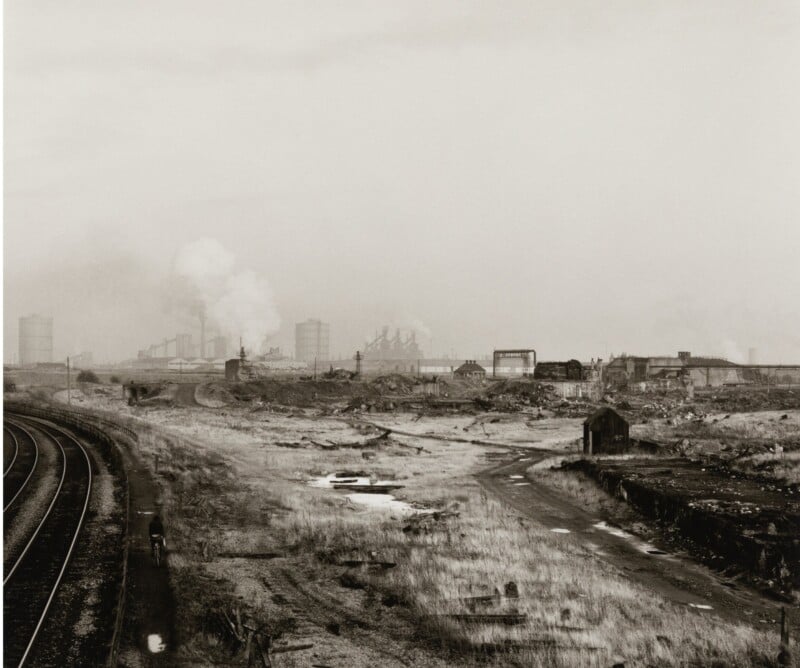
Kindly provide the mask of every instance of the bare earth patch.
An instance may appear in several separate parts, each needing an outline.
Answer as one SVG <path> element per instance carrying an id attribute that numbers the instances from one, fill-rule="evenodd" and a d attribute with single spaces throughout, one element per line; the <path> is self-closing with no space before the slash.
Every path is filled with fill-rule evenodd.
<path id="1" fill-rule="evenodd" d="M 624 575 L 586 550 L 489 498 L 471 477 L 504 451 L 498 444 L 552 449 L 554 453 L 572 451 L 579 421 L 511 416 L 417 418 L 409 413 L 369 416 L 372 424 L 320 414 L 246 409 L 131 409 L 115 406 L 140 433 L 141 457 L 155 470 L 162 489 L 167 526 L 171 527 L 169 563 L 178 602 L 182 644 L 175 658 L 182 665 L 203 665 L 243 656 L 245 649 L 225 627 L 239 628 L 235 615 L 270 633 L 273 666 L 328 665 L 445 665 L 608 666 L 615 657 L 640 665 L 706 665 L 714 659 L 730 665 L 769 665 L 765 653 L 773 643 L 755 629 L 689 613 L 625 579 Z M 347 500 L 347 490 L 316 488 L 308 480 L 332 474 L 395 482 L 397 499 L 437 512 L 417 518 L 378 512 Z M 372 441 L 384 426 L 403 432 Z"/>

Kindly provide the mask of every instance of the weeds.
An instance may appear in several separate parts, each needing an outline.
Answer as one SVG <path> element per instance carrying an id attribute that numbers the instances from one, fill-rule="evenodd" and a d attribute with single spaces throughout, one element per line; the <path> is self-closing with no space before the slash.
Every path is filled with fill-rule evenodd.
<path id="1" fill-rule="evenodd" d="M 476 484 L 470 475 L 485 464 L 486 447 L 473 444 L 425 441 L 425 453 L 413 454 L 387 444 L 375 449 L 376 457 L 366 462 L 358 450 L 289 449 L 278 446 L 289 434 L 336 441 L 356 440 L 359 430 L 335 420 L 169 410 L 142 412 L 149 422 L 132 418 L 130 424 L 140 429 L 140 455 L 156 472 L 172 534 L 170 569 L 181 604 L 184 663 L 189 666 L 199 656 L 212 663 L 224 648 L 203 631 L 210 610 L 220 608 L 221 597 L 243 598 L 257 615 L 275 620 L 269 589 L 263 585 L 273 562 L 238 564 L 214 556 L 221 553 L 274 552 L 286 555 L 280 572 L 312 573 L 321 586 L 334 587 L 332 598 L 360 608 L 364 618 L 374 619 L 376 632 L 390 635 L 407 623 L 406 642 L 448 652 L 454 665 L 607 666 L 618 656 L 636 665 L 708 665 L 713 659 L 730 666 L 769 665 L 762 649 L 769 646 L 765 635 L 751 628 L 692 614 L 635 585 L 582 548 L 526 520 L 490 498 Z M 405 500 L 452 512 L 411 531 L 412 522 L 349 506 L 338 492 L 307 486 L 309 478 L 337 471 L 362 470 L 369 476 L 400 480 Z M 450 615 L 472 614 L 476 599 L 492 601 L 483 611 L 524 616 L 524 625 L 471 624 Z M 394 563 L 391 569 L 365 567 L 350 573 L 344 561 Z"/>

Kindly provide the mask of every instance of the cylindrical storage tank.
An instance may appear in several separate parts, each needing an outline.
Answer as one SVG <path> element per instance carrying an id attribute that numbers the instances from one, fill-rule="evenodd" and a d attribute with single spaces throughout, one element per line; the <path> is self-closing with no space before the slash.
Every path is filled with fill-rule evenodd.
<path id="1" fill-rule="evenodd" d="M 29 365 L 39 363 L 49 363 L 53 361 L 53 318 L 37 315 L 26 316 L 19 319 L 19 339 L 20 365 Z"/>

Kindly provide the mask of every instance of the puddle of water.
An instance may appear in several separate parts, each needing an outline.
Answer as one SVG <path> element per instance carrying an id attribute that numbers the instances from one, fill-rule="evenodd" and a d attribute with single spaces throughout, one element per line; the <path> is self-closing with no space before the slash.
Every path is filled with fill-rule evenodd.
<path id="1" fill-rule="evenodd" d="M 618 528 L 609 526 L 606 522 L 602 521 L 591 525 L 596 529 L 604 531 L 616 537 L 630 541 L 637 549 L 651 555 L 666 556 L 669 554 L 648 543 L 640 540 L 633 535 Z"/>
<path id="2" fill-rule="evenodd" d="M 713 608 L 712 606 L 704 604 L 700 604 L 690 603 L 688 605 L 693 608 L 704 610 L 712 610 Z"/>
<path id="3" fill-rule="evenodd" d="M 553 528 L 552 527 L 551 532 L 563 534 L 569 534 L 570 530 L 562 528 Z"/>
<path id="4" fill-rule="evenodd" d="M 139 510 L 137 513 L 139 515 L 153 515 L 154 513 L 154 511 L 144 511 Z"/>
<path id="5" fill-rule="evenodd" d="M 345 496 L 349 501 L 375 511 L 389 512 L 403 516 L 433 513 L 432 509 L 417 508 L 404 501 L 399 500 L 391 494 L 383 493 L 352 492 Z M 383 485 L 389 485 L 396 484 L 392 481 L 379 481 L 373 484 L 368 477 L 337 477 L 337 473 L 310 480 L 308 484 L 315 487 L 333 489 L 334 484 L 339 485 L 339 489 L 345 488 L 349 485 L 358 485 L 369 486 L 373 488 L 379 488 Z"/>
<path id="6" fill-rule="evenodd" d="M 518 482 L 513 484 L 515 485 L 513 486 L 526 486 L 531 484 L 528 482 Z"/>
<path id="7" fill-rule="evenodd" d="M 399 500 L 390 494 L 352 493 L 347 495 L 348 500 L 354 503 L 365 506 L 372 510 L 396 513 L 405 516 L 416 514 L 426 514 L 434 512 L 433 510 L 416 508 L 404 501 Z"/>
<path id="8" fill-rule="evenodd" d="M 512 479 L 522 479 L 525 477 L 522 475 L 510 475 L 509 478 Z"/>
<path id="9" fill-rule="evenodd" d="M 599 529 L 620 538 L 631 539 L 633 538 L 633 536 L 617 528 L 609 526 L 606 522 L 602 521 L 593 525 L 593 528 Z"/>
<path id="10" fill-rule="evenodd" d="M 528 457 L 524 457 L 526 458 L 520 458 L 519 461 L 528 461 L 532 458 Z"/>
<path id="11" fill-rule="evenodd" d="M 383 485 L 389 485 L 396 484 L 395 481 L 379 481 L 372 483 L 369 477 L 339 477 L 336 473 L 316 478 L 308 481 L 309 485 L 316 487 L 329 489 L 333 488 L 334 484 L 339 485 L 354 485 L 379 487 Z"/>
<path id="12" fill-rule="evenodd" d="M 147 641 L 148 651 L 152 653 L 159 653 L 165 651 L 167 645 L 164 643 L 160 634 L 148 634 Z"/>

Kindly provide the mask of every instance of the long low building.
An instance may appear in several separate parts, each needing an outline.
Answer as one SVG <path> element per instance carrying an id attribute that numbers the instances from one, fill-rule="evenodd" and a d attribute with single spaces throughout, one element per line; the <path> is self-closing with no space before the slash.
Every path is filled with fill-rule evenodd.
<path id="1" fill-rule="evenodd" d="M 741 365 L 722 358 L 710 357 L 696 357 L 687 352 L 680 352 L 677 357 L 657 357 L 621 356 L 611 360 L 602 371 L 604 380 L 614 385 L 623 385 L 629 383 L 642 383 L 650 381 L 668 381 L 673 380 L 696 387 L 719 387 L 729 385 L 800 385 L 800 365 Z"/>

